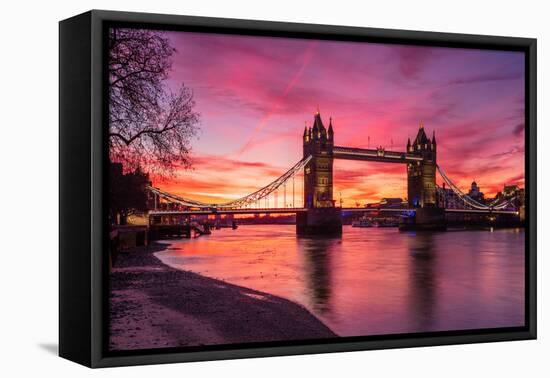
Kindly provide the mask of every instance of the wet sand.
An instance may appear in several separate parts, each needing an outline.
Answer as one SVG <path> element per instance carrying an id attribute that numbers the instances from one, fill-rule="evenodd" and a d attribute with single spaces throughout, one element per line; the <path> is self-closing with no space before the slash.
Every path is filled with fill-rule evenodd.
<path id="1" fill-rule="evenodd" d="M 123 252 L 118 256 L 110 275 L 110 350 L 127 350 L 274 341 L 300 340 L 338 337 L 332 331 L 303 307 L 286 299 L 202 276 L 194 273 L 175 269 L 164 264 L 153 254 L 168 247 L 168 244 L 154 243 L 147 248 L 141 247 Z"/>

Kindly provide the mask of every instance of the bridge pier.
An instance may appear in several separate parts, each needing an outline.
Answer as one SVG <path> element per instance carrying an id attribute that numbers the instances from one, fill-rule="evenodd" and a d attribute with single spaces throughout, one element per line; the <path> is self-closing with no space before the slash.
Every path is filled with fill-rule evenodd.
<path id="1" fill-rule="evenodd" d="M 328 207 L 326 208 L 311 208 L 304 212 L 300 212 L 296 214 L 296 231 L 299 236 L 341 236 L 342 232 L 342 227 L 341 208 Z"/>
<path id="2" fill-rule="evenodd" d="M 410 218 L 403 218 L 398 228 L 403 231 L 445 231 L 446 227 L 445 210 L 437 207 L 426 207 L 424 208 L 417 208 L 415 212 L 415 216 Z"/>

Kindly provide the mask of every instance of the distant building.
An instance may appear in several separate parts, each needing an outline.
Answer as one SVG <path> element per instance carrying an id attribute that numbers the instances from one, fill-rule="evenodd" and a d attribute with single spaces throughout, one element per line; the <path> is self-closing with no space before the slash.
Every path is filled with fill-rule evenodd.
<path id="1" fill-rule="evenodd" d="M 443 186 L 438 189 L 438 206 L 443 208 L 454 209 L 464 208 L 464 203 L 454 191 L 450 188 L 446 188 L 445 183 L 443 183 Z"/>
<path id="2" fill-rule="evenodd" d="M 488 199 L 486 203 L 496 203 L 500 205 L 506 203 L 508 203 L 504 209 L 507 210 L 516 210 L 519 212 L 521 220 L 524 220 L 525 214 L 524 212 L 525 208 L 525 189 L 521 188 L 517 185 L 504 185 L 503 190 L 497 193 L 493 199 Z"/>
<path id="3" fill-rule="evenodd" d="M 516 196 L 520 190 L 519 186 L 517 185 L 505 185 L 502 192 L 504 198 L 510 198 Z"/>
<path id="4" fill-rule="evenodd" d="M 475 180 L 471 183 L 471 187 L 468 193 L 468 196 L 478 202 L 484 203 L 484 193 L 481 192 L 479 187 L 475 181 Z"/>
<path id="5" fill-rule="evenodd" d="M 382 198 L 379 203 L 379 208 L 406 208 L 408 204 L 409 203 L 404 203 L 403 199 L 399 198 Z"/>
<path id="6" fill-rule="evenodd" d="M 517 185 L 505 185 L 501 193 L 499 192 L 500 198 L 507 200 L 512 200 L 513 207 L 520 208 L 525 206 L 525 189 L 521 188 Z"/>
<path id="7" fill-rule="evenodd" d="M 110 163 L 109 170 L 109 204 L 110 210 L 109 217 L 111 224 L 126 224 L 129 213 L 143 212 L 147 210 L 150 199 L 146 188 L 152 184 L 148 174 L 144 172 L 138 167 L 135 171 L 125 172 L 121 163 Z"/>

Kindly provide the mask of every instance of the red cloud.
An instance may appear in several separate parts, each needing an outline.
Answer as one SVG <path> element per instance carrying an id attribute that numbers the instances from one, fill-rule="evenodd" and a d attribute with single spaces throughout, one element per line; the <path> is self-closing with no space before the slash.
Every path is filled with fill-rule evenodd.
<path id="1" fill-rule="evenodd" d="M 333 117 L 336 144 L 351 147 L 384 146 L 389 149 L 404 151 L 408 137 L 414 138 L 422 120 L 429 135 L 435 130 L 438 143 L 438 163 L 461 188 L 466 189 L 474 178 L 487 194 L 495 194 L 506 182 L 524 183 L 524 61 L 522 53 L 345 42 L 173 32 L 167 34 L 177 50 L 169 82 L 174 88 L 183 82 L 193 89 L 198 110 L 202 116 L 202 137 L 193 144 L 194 170 L 180 171 L 174 180 L 157 183 L 179 194 L 210 201 L 220 201 L 249 193 L 265 185 L 283 173 L 302 157 L 302 134 L 305 121 L 310 126 L 315 110 L 319 105 L 325 124 Z M 334 175 L 336 200 L 341 192 L 345 203 L 373 201 L 381 197 L 406 196 L 406 174 L 403 166 L 371 163 L 344 162 L 336 161 Z"/>

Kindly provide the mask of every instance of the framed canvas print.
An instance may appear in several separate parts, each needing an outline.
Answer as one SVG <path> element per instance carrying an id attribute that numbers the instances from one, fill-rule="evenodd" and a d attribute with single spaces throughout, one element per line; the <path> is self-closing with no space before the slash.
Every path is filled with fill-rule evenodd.
<path id="1" fill-rule="evenodd" d="M 101 11 L 92 11 L 60 22 L 60 356 L 88 366 L 97 367 L 526 339 L 536 338 L 536 195 L 535 190 L 536 40 L 532 39 Z"/>

